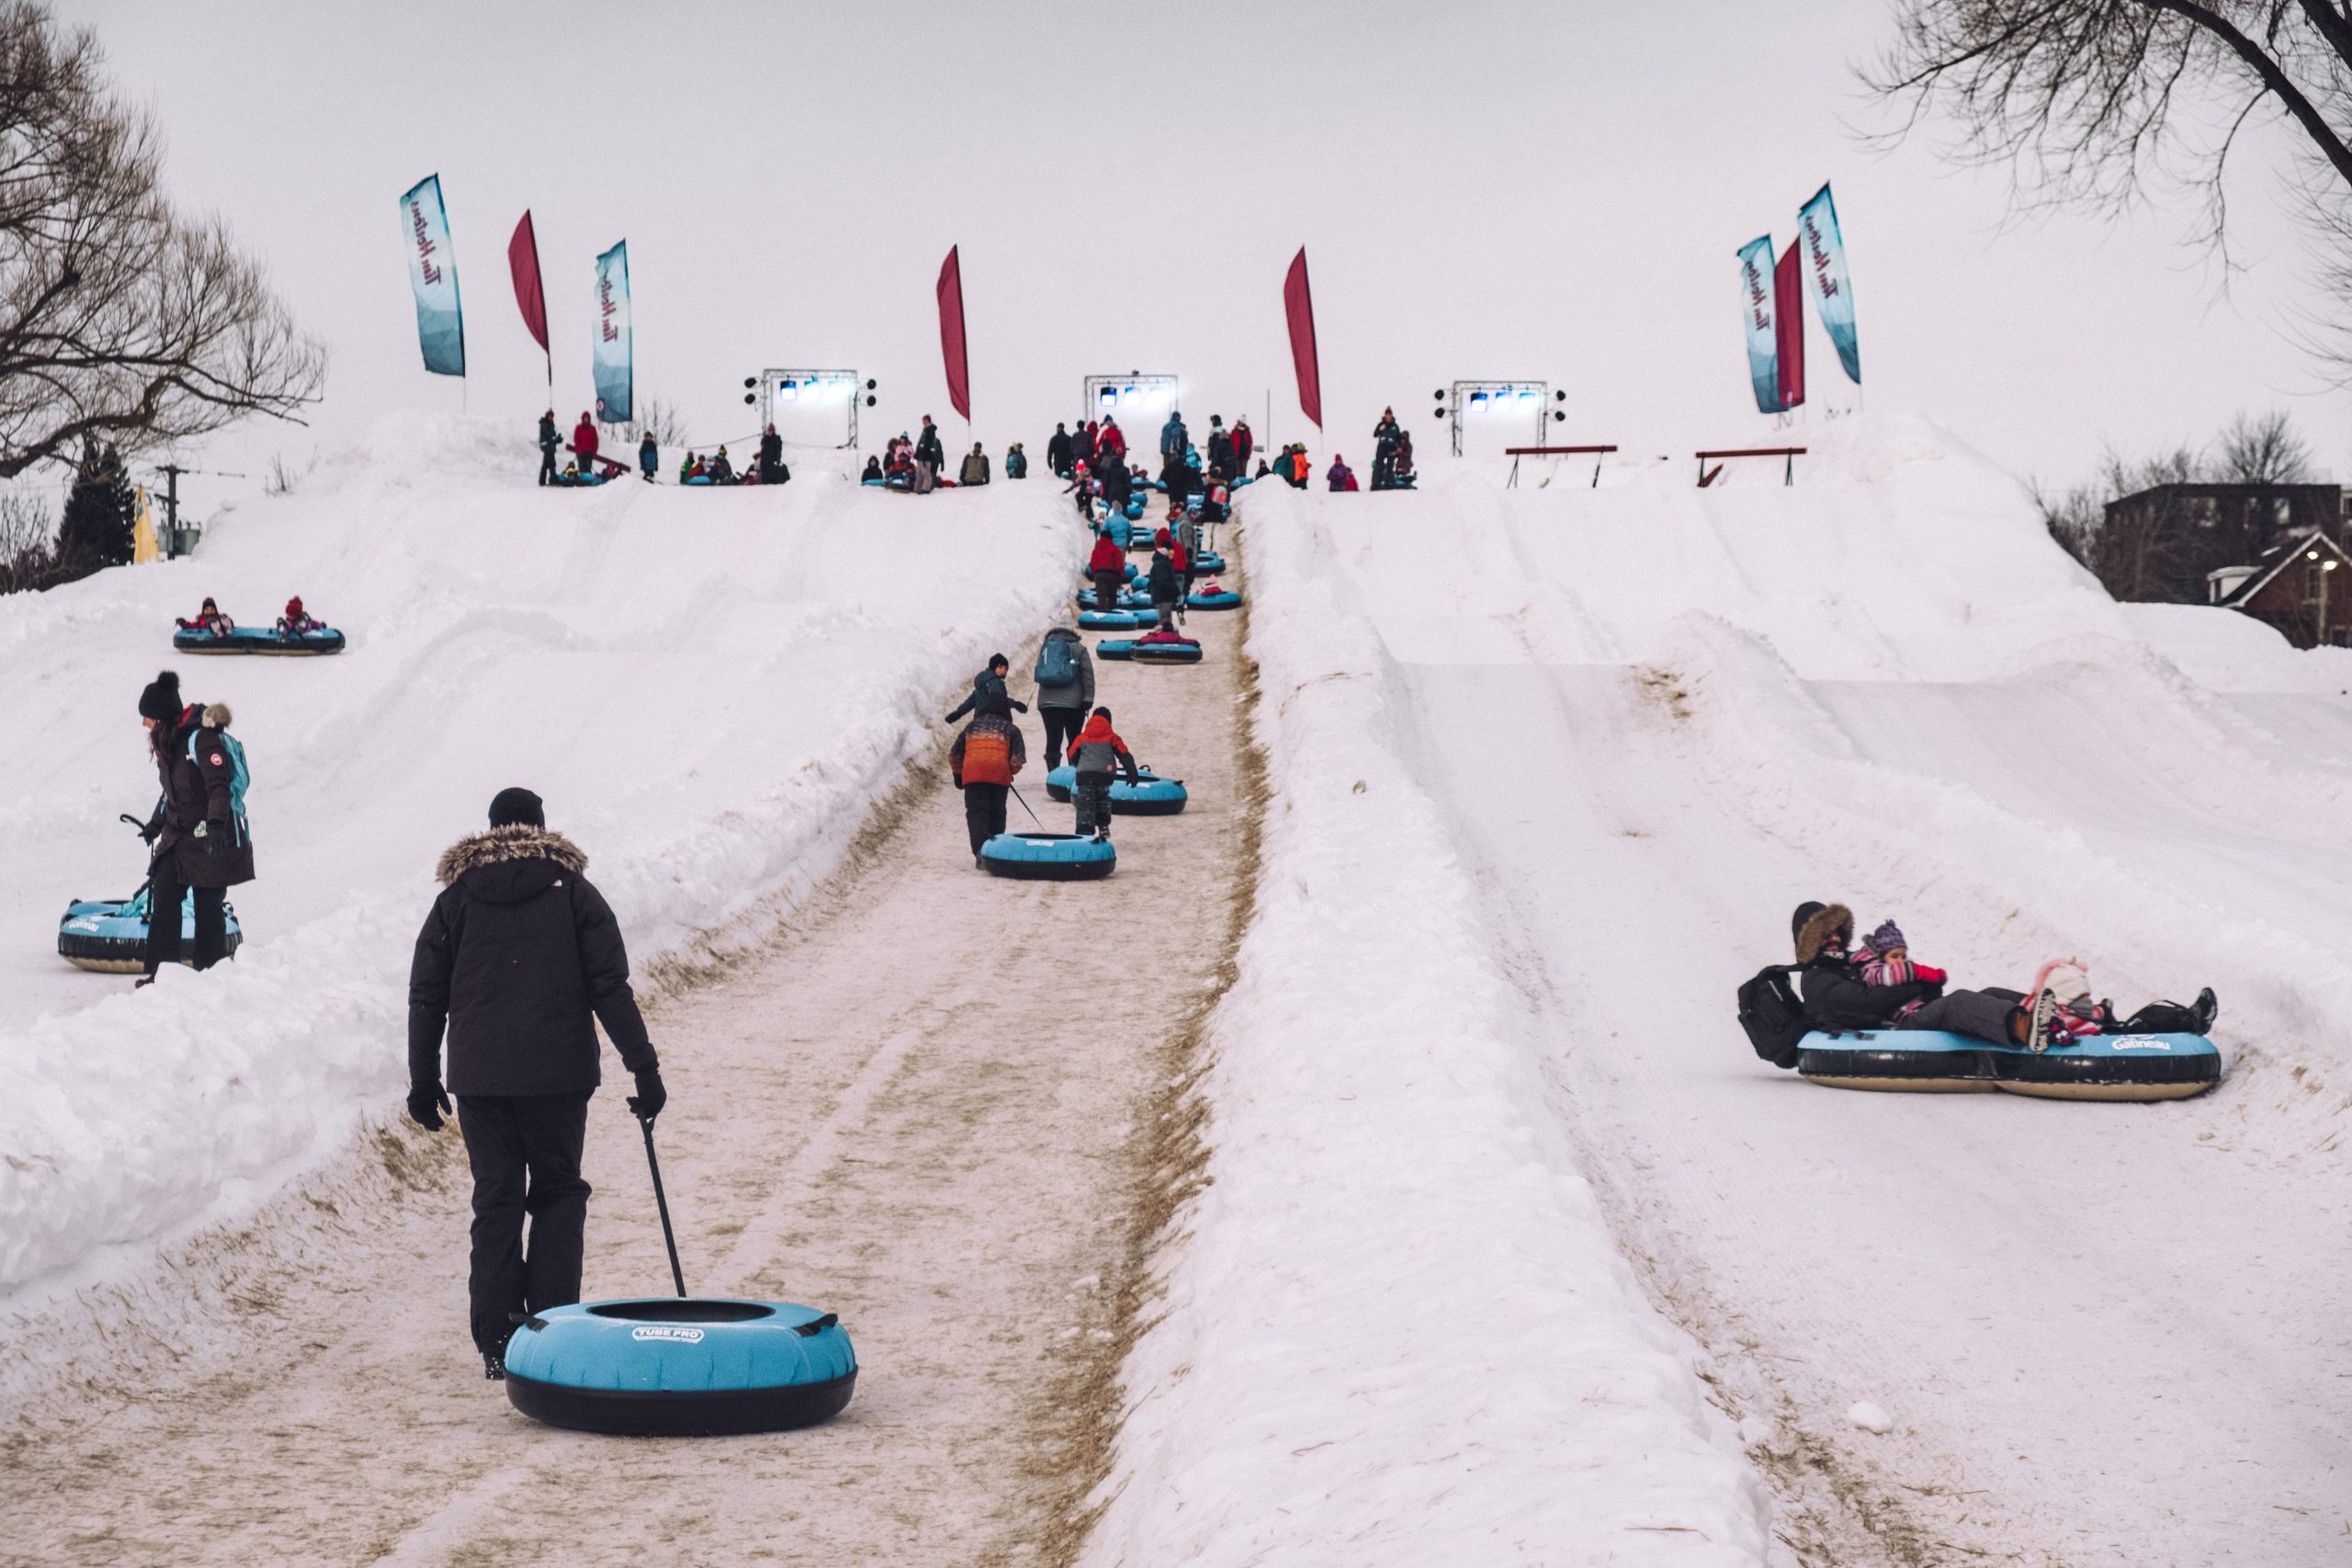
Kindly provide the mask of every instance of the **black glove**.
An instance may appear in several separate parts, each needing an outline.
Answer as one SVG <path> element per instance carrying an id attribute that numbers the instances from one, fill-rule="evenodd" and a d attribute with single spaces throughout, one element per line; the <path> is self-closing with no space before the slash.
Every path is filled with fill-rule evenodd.
<path id="1" fill-rule="evenodd" d="M 198 824 L 193 832 L 193 838 L 201 852 L 209 855 L 219 855 L 232 852 L 234 848 L 234 836 L 231 823 L 209 820 Z"/>
<path id="2" fill-rule="evenodd" d="M 1030 711 L 1029 705 L 1017 701 L 1010 701 L 1010 706 L 1014 710 L 1024 714 Z"/>
<path id="3" fill-rule="evenodd" d="M 650 1123 L 666 1105 L 667 1094 L 658 1068 L 650 1068 L 634 1075 L 638 1093 L 626 1100 L 628 1110 L 642 1122 Z"/>
<path id="4" fill-rule="evenodd" d="M 445 1126 L 443 1113 L 452 1111 L 451 1103 L 444 1088 L 437 1081 L 430 1085 L 413 1085 L 407 1097 L 406 1106 L 409 1116 L 427 1132 L 438 1132 Z"/>

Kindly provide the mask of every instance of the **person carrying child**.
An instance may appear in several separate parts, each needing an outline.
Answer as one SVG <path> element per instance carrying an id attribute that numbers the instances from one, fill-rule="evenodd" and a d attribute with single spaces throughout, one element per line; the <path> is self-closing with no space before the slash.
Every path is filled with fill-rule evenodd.
<path id="1" fill-rule="evenodd" d="M 1112 713 L 1106 706 L 1095 707 L 1071 747 L 1070 759 L 1076 773 L 1072 794 L 1076 810 L 1076 834 L 1108 841 L 1110 824 L 1110 793 L 1114 771 L 1122 771 L 1130 785 L 1137 782 L 1140 773 L 1130 750 L 1112 727 Z"/>

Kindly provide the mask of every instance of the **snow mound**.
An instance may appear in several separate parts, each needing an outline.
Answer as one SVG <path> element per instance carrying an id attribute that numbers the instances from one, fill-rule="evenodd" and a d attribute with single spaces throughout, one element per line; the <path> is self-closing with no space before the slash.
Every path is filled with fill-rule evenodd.
<path id="1" fill-rule="evenodd" d="M 220 1217 L 344 1141 L 362 1109 L 385 1107 L 402 1087 L 404 972 L 439 849 L 481 823 L 490 795 L 509 784 L 537 788 L 621 917 L 637 968 L 774 896 L 796 897 L 827 874 L 866 811 L 933 740 L 944 703 L 989 652 L 1029 636 L 1064 605 L 1079 525 L 1046 486 L 1012 483 L 918 501 L 861 489 L 836 459 L 810 461 L 781 490 L 688 491 L 627 479 L 593 491 L 539 491 L 528 443 L 488 423 L 405 414 L 281 495 L 217 516 L 197 558 L 112 571 L 47 594 L 0 598 L 0 706 L 40 746 L 19 757 L 0 820 L 0 1067 L 13 1088 L 0 1111 L 0 1290 L 86 1275 L 115 1250 Z M 127 981 L 72 971 L 54 955 L 55 922 L 69 897 L 124 896 L 139 884 L 143 853 L 115 814 L 145 815 L 156 788 L 132 708 L 139 688 L 169 666 L 191 700 L 229 701 L 251 758 L 259 880 L 232 894 L 248 938 L 237 960 L 205 981 L 129 994 Z M 181 658 L 169 649 L 171 625 L 209 593 L 243 624 L 268 624 L 292 593 L 351 637 L 345 655 L 317 660 Z"/>

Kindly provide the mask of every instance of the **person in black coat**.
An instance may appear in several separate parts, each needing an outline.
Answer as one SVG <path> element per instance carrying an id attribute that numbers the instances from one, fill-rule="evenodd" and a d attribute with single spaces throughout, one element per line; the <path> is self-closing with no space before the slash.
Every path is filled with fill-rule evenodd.
<path id="1" fill-rule="evenodd" d="M 1799 906 L 1792 919 L 1800 994 L 1808 1023 L 1827 1033 L 1884 1029 L 1945 1031 L 2003 1044 L 2027 1045 L 2033 1021 L 2020 994 L 1996 989 L 1955 991 L 1946 995 L 1941 981 L 1914 981 L 1894 986 L 1868 986 L 1849 955 L 1854 921 L 1846 906 L 1809 901 Z"/>
<path id="2" fill-rule="evenodd" d="M 544 412 L 538 425 L 537 442 L 542 454 L 542 465 L 537 483 L 541 486 L 554 485 L 558 480 L 556 455 L 562 444 L 562 437 L 551 409 Z"/>
<path id="3" fill-rule="evenodd" d="M 791 475 L 783 459 L 783 443 L 774 425 L 769 423 L 764 429 L 758 450 L 758 479 L 763 485 L 788 482 Z"/>
<path id="4" fill-rule="evenodd" d="M 254 880 L 254 852 L 247 826 L 235 810 L 233 754 L 222 736 L 232 717 L 227 705 L 184 703 L 175 672 L 165 671 L 142 690 L 138 706 L 162 785 L 161 797 L 142 834 L 151 846 L 149 932 L 143 975 L 134 987 L 148 985 L 164 964 L 178 963 L 183 941 L 179 909 L 194 889 L 195 969 L 206 970 L 226 956 L 225 889 Z"/>
<path id="5" fill-rule="evenodd" d="M 595 1023 L 601 1021 L 636 1082 L 628 1108 L 649 1125 L 667 1102 L 657 1057 L 631 989 L 623 938 L 613 910 L 583 874 L 587 856 L 567 839 L 546 829 L 541 800 L 527 789 L 503 790 L 491 805 L 489 830 L 462 839 L 441 855 L 436 873 L 443 885 L 415 943 L 409 990 L 409 1114 L 428 1131 L 439 1131 L 452 1094 L 474 1179 L 469 1291 L 471 1330 L 490 1379 L 503 1379 L 503 1348 L 520 1316 L 579 1300 L 589 1186 L 580 1176 L 588 1100 L 601 1081 Z M 445 1024 L 449 1046 L 446 1086 L 440 1067 Z"/>
<path id="6" fill-rule="evenodd" d="M 1132 477 L 1125 462 L 1114 454 L 1102 458 L 1097 473 L 1105 502 L 1114 508 L 1124 507 L 1132 493 Z"/>
<path id="7" fill-rule="evenodd" d="M 1048 442 L 1047 457 L 1049 468 L 1055 475 L 1069 478 L 1075 452 L 1072 439 L 1063 423 L 1057 422 L 1055 433 Z"/>

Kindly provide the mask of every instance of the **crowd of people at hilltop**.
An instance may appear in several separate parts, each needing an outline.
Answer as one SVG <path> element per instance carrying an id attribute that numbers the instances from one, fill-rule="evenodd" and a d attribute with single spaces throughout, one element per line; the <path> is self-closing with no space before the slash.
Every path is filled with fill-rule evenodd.
<path id="1" fill-rule="evenodd" d="M 1141 478 L 1170 497 L 1170 513 L 1182 512 L 1193 497 L 1211 497 L 1221 517 L 1231 486 L 1273 478 L 1297 490 L 1310 489 L 1316 468 L 1305 443 L 1292 443 L 1269 455 L 1261 449 L 1245 417 L 1229 425 L 1213 414 L 1204 438 L 1197 445 L 1180 411 L 1173 411 L 1159 432 L 1157 462 L 1133 455 L 1115 416 L 1056 425 L 1046 453 L 1048 472 L 1115 509 L 1125 507 Z M 989 484 L 1000 467 L 977 440 L 950 472 L 942 432 L 928 413 L 916 433 L 902 431 L 867 459 L 859 479 L 865 483 L 914 494 Z M 585 411 L 566 441 L 551 409 L 539 421 L 537 441 L 542 456 L 538 484 L 563 487 L 601 484 L 628 471 L 618 459 L 602 455 L 597 425 Z M 1388 408 L 1372 432 L 1375 449 L 1367 486 L 1338 452 L 1322 474 L 1329 492 L 1411 489 L 1417 480 L 1412 439 Z M 738 468 L 725 446 L 684 451 L 676 473 L 681 484 L 731 486 L 785 483 L 792 478 L 775 425 L 762 433 L 756 461 Z M 661 459 L 657 438 L 647 433 L 638 447 L 638 472 L 648 482 L 657 481 Z M 1013 441 L 1000 459 L 1001 477 L 1013 481 L 1029 477 L 1024 445 Z M 571 458 L 559 466 L 558 454 L 569 447 Z"/>

